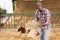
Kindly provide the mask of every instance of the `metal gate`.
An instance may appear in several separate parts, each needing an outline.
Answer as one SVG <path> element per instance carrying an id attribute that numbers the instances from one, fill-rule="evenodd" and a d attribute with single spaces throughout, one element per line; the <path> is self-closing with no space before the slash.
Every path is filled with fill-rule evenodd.
<path id="1" fill-rule="evenodd" d="M 29 21 L 30 20 L 34 19 L 34 13 L 21 13 L 17 14 L 18 13 L 14 14 L 0 14 L 0 27 L 3 28 L 15 28 L 19 26 L 25 26 L 25 23 Z M 60 13 L 59 12 L 55 12 L 54 14 L 54 12 L 50 15 L 52 15 L 51 18 L 51 27 L 54 28 L 58 28 L 59 27 L 60 29 Z"/>

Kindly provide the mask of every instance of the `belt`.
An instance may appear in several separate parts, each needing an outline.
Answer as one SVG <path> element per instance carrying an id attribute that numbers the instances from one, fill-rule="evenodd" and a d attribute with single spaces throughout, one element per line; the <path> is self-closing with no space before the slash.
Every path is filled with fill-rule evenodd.
<path id="1" fill-rule="evenodd" d="M 42 25 L 42 27 L 48 26 L 50 24 L 45 24 L 47 25 Z"/>
<path id="2" fill-rule="evenodd" d="M 49 29 L 49 24 L 47 24 L 45 25 L 40 26 L 43 28 Z"/>

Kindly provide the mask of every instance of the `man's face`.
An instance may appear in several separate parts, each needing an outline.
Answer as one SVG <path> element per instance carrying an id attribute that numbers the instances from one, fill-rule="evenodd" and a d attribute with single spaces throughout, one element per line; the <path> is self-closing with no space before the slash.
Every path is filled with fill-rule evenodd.
<path id="1" fill-rule="evenodd" d="M 42 9 L 42 4 L 38 4 L 40 5 L 37 5 L 38 9 Z"/>

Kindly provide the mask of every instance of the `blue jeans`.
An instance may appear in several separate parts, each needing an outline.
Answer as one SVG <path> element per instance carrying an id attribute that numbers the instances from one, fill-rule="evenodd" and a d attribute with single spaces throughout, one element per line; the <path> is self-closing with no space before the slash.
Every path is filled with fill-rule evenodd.
<path id="1" fill-rule="evenodd" d="M 40 34 L 40 39 L 43 40 L 49 40 L 49 38 L 50 28 L 44 31 L 43 30 L 41 27 Z"/>

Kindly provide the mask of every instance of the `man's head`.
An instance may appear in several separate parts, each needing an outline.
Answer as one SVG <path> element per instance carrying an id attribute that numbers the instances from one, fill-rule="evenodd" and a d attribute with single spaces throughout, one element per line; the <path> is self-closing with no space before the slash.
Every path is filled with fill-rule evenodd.
<path id="1" fill-rule="evenodd" d="M 37 2 L 37 5 L 38 9 L 42 9 L 42 3 L 41 2 Z"/>

